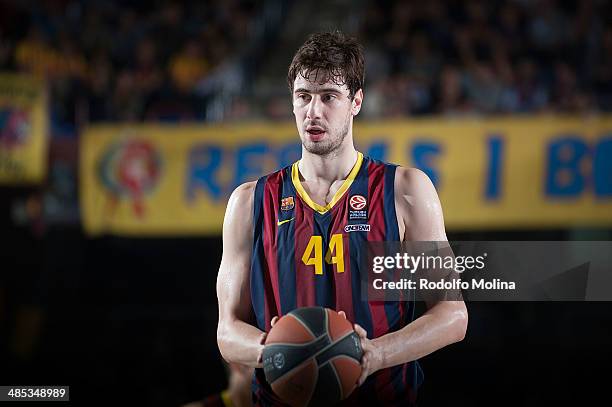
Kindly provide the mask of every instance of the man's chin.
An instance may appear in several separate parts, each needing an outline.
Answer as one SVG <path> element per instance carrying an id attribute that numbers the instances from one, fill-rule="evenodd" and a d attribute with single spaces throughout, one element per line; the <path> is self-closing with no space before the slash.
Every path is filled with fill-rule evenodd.
<path id="1" fill-rule="evenodd" d="M 306 141 L 303 145 L 304 147 L 309 153 L 317 155 L 326 156 L 333 152 L 335 148 L 327 142 L 322 141 L 318 142 L 312 141 Z"/>

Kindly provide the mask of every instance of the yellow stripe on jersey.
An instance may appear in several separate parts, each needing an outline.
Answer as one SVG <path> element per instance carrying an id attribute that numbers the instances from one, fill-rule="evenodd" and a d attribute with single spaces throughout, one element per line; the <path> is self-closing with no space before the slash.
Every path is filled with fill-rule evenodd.
<path id="1" fill-rule="evenodd" d="M 330 210 L 342 197 L 351 185 L 360 169 L 363 159 L 363 153 L 358 152 L 357 160 L 346 179 L 328 204 L 324 206 L 318 204 L 311 199 L 300 182 L 298 165 L 299 161 L 294 163 L 292 166 L 292 181 L 297 192 L 304 202 L 313 209 L 319 213 L 323 214 Z"/>

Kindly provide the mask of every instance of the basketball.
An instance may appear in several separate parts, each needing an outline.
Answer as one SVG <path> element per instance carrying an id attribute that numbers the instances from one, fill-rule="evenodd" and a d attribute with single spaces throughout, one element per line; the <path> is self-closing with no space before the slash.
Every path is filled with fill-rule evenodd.
<path id="1" fill-rule="evenodd" d="M 362 354 L 360 340 L 351 323 L 335 311 L 321 307 L 305 307 L 292 311 L 278 320 L 267 336 L 263 353 L 263 367 L 266 378 L 275 394 L 286 403 L 295 406 L 308 406 L 331 405 L 348 397 L 354 389 L 361 372 L 360 362 Z"/>

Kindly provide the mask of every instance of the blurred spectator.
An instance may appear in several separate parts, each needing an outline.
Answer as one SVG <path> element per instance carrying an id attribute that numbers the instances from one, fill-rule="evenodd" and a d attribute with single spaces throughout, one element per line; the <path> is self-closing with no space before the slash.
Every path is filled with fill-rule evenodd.
<path id="1" fill-rule="evenodd" d="M 601 51 L 597 53 L 599 57 L 594 70 L 594 87 L 597 91 L 598 104 L 602 110 L 612 111 L 612 25 L 606 29 L 602 42 Z"/>
<path id="2" fill-rule="evenodd" d="M 151 21 L 154 28 L 151 32 L 154 36 L 154 43 L 158 46 L 160 59 L 165 61 L 169 60 L 174 53 L 180 49 L 185 40 L 188 36 L 185 25 L 188 18 L 185 14 L 184 5 L 179 2 L 166 2 L 161 4 L 158 12 L 153 14 Z"/>
<path id="3" fill-rule="evenodd" d="M 172 80 L 175 85 L 181 92 L 186 93 L 194 89 L 196 83 L 204 77 L 208 70 L 208 64 L 203 55 L 200 44 L 195 40 L 189 40 L 178 54 L 173 57 L 170 63 L 170 73 Z"/>
<path id="4" fill-rule="evenodd" d="M 283 120 L 292 120 L 292 104 L 290 99 L 285 95 L 281 96 L 273 97 L 266 103 L 266 110 L 265 115 L 272 120 L 282 121 Z"/>
<path id="5" fill-rule="evenodd" d="M 455 66 L 447 66 L 442 71 L 438 88 L 438 112 L 449 115 L 458 115 L 467 113 L 471 111 L 472 107 L 468 101 L 463 79 L 460 71 Z"/>
<path id="6" fill-rule="evenodd" d="M 472 102 L 475 108 L 481 112 L 490 113 L 494 113 L 500 110 L 500 106 L 502 93 L 502 85 L 491 64 L 484 62 L 480 62 L 471 64 L 466 76 L 465 84 L 467 96 Z"/>
<path id="7" fill-rule="evenodd" d="M 35 75 L 40 77 L 44 77 L 51 73 L 58 59 L 57 53 L 51 47 L 48 40 L 36 26 L 31 26 L 26 37 L 18 41 L 15 52 L 15 59 L 17 67 L 21 70 Z"/>
<path id="8" fill-rule="evenodd" d="M 586 110 L 590 104 L 590 99 L 578 85 L 575 71 L 566 63 L 561 62 L 555 65 L 555 81 L 553 86 L 552 101 L 558 111 L 563 112 L 578 112 Z"/>
<path id="9" fill-rule="evenodd" d="M 160 69 L 160 62 L 157 57 L 157 48 L 154 42 L 150 39 L 143 39 L 138 45 L 136 51 L 136 56 L 135 65 L 132 67 L 135 90 L 145 96 L 149 96 L 161 86 L 162 82 L 162 73 Z"/>
<path id="10" fill-rule="evenodd" d="M 93 121 L 101 121 L 111 117 L 112 108 L 111 103 L 111 91 L 114 83 L 112 63 L 107 52 L 100 51 L 93 56 L 91 65 L 88 74 L 88 80 L 89 85 L 88 89 L 87 102 L 89 114 L 89 119 Z"/>
<path id="11" fill-rule="evenodd" d="M 138 120 L 144 108 L 144 102 L 142 97 L 136 84 L 134 74 L 128 70 L 123 70 L 118 73 L 114 93 L 112 97 L 112 111 L 111 116 L 114 120 L 127 121 L 134 121 Z"/>
<path id="12" fill-rule="evenodd" d="M 525 59 L 518 63 L 516 70 L 516 78 L 515 87 L 517 95 L 517 112 L 537 112 L 545 108 L 549 102 L 549 95 L 544 85 L 538 78 L 537 68 L 533 60 Z"/>
<path id="13" fill-rule="evenodd" d="M 535 3 L 531 10 L 530 22 L 528 27 L 529 33 L 529 37 L 536 51 L 541 52 L 543 57 L 551 57 L 558 54 L 564 42 L 568 40 L 569 29 L 571 26 L 569 19 L 556 4 L 555 0 L 540 0 Z"/>
<path id="14" fill-rule="evenodd" d="M 6 69 L 10 68 L 10 63 L 11 55 L 13 51 L 12 49 L 12 45 L 10 41 L 3 33 L 0 27 L 0 69 Z"/>

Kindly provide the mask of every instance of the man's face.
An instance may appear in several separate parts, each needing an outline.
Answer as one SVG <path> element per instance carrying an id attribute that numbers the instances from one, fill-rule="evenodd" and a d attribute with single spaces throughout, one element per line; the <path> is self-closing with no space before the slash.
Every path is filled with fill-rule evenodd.
<path id="1" fill-rule="evenodd" d="M 352 100 L 349 99 L 349 91 L 346 85 L 339 86 L 332 81 L 321 77 L 307 79 L 298 74 L 294 82 L 293 101 L 293 112 L 295 116 L 297 126 L 303 146 L 308 152 L 319 155 L 326 156 L 338 149 L 348 134 L 352 124 L 352 117 L 359 112 L 362 96 L 360 89 Z"/>

